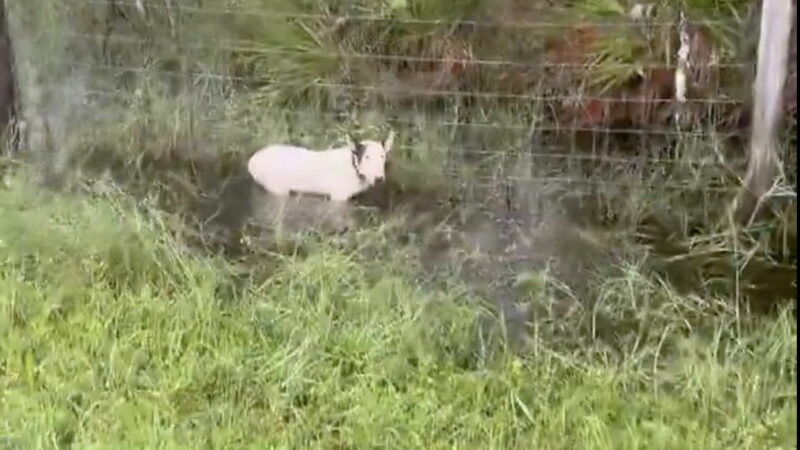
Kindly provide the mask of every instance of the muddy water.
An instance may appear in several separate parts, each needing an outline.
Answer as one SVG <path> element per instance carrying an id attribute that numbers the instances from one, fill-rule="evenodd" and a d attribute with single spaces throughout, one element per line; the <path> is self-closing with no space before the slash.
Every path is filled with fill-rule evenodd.
<path id="1" fill-rule="evenodd" d="M 667 279 L 683 292 L 708 293 L 708 278 L 733 279 L 738 267 L 738 284 L 744 295 L 756 300 L 754 307 L 767 310 L 778 301 L 796 296 L 795 265 L 755 259 L 739 265 L 723 252 L 711 258 L 702 254 L 693 255 L 675 236 L 675 225 L 652 217 L 633 226 L 608 218 L 615 213 L 608 204 L 608 193 L 599 196 L 594 185 L 531 180 L 531 161 L 521 157 L 509 165 L 512 171 L 506 181 L 475 186 L 459 184 L 448 192 L 434 195 L 403 191 L 391 184 L 378 186 L 356 198 L 353 205 L 345 209 L 332 209 L 330 203 L 319 197 L 294 197 L 282 208 L 243 172 L 226 181 L 216 196 L 210 196 L 202 208 L 205 222 L 229 241 L 245 226 L 255 227 L 270 239 L 277 230 L 287 235 L 308 232 L 335 233 L 372 223 L 404 216 L 403 226 L 396 238 L 399 245 L 410 240 L 422 247 L 422 260 L 431 283 L 456 276 L 483 298 L 490 299 L 506 317 L 511 334 L 521 335 L 527 313 L 526 294 L 515 287 L 522 273 L 544 273 L 562 283 L 559 308 L 567 309 L 593 301 L 590 279 L 605 273 L 622 261 L 645 260 L 653 272 Z M 617 204 L 625 206 L 623 194 Z"/>
<path id="2" fill-rule="evenodd" d="M 645 261 L 642 267 L 670 281 L 679 291 L 707 295 L 711 279 L 727 280 L 717 293 L 725 296 L 738 269 L 740 290 L 764 311 L 780 301 L 796 297 L 796 265 L 755 259 L 744 265 L 722 252 L 711 257 L 686 247 L 686 224 L 663 218 L 624 218 L 634 200 L 627 197 L 624 189 L 598 191 L 599 184 L 578 182 L 586 171 L 556 180 L 542 178 L 553 174 L 555 169 L 524 155 L 509 161 L 506 168 L 489 183 L 471 183 L 456 179 L 442 192 L 413 192 L 392 184 L 380 185 L 357 197 L 351 207 L 336 211 L 325 199 L 308 196 L 291 198 L 282 210 L 259 186 L 255 185 L 243 168 L 217 161 L 143 161 L 140 188 L 147 193 L 157 179 L 166 195 L 165 210 L 185 212 L 201 237 L 201 243 L 220 249 L 233 258 L 244 257 L 249 251 L 240 239 L 244 234 L 257 236 L 260 246 L 275 248 L 275 233 L 290 237 L 308 232 L 331 233 L 402 219 L 395 235 L 396 245 L 408 244 L 419 250 L 425 273 L 420 275 L 422 282 L 440 285 L 458 279 L 481 298 L 489 300 L 503 317 L 513 345 L 522 343 L 535 300 L 530 289 L 519 289 L 520 278 L 543 276 L 558 283 L 547 283 L 547 299 L 555 299 L 547 313 L 559 315 L 590 306 L 598 294 L 594 289 L 598 277 L 607 276 L 625 261 Z M 602 167 L 605 178 L 622 176 Z M 783 245 L 797 251 L 793 236 Z M 131 181 L 119 179 L 120 183 L 131 187 Z"/>
<path id="3" fill-rule="evenodd" d="M 235 237 L 245 228 L 255 229 L 263 238 L 262 243 L 268 246 L 278 232 L 287 235 L 309 232 L 335 233 L 397 218 L 404 218 L 396 236 L 397 244 L 412 243 L 421 248 L 422 263 L 425 268 L 424 282 L 438 284 L 457 278 L 480 297 L 491 301 L 505 319 L 505 327 L 513 345 L 522 345 L 531 313 L 529 291 L 517 288 L 523 274 L 545 274 L 558 282 L 557 301 L 551 307 L 550 314 L 567 314 L 571 309 L 590 306 L 597 294 L 592 291 L 592 278 L 610 274 L 621 262 L 646 259 L 653 272 L 671 281 L 681 291 L 698 293 L 707 286 L 707 277 L 713 276 L 731 279 L 736 270 L 721 255 L 718 262 L 701 256 L 685 257 L 692 252 L 671 242 L 670 224 L 651 220 L 649 229 L 634 229 L 629 226 L 608 223 L 609 208 L 592 186 L 549 181 L 521 180 L 457 188 L 435 195 L 405 191 L 392 184 L 378 186 L 356 198 L 353 205 L 344 209 L 334 209 L 323 197 L 292 197 L 283 208 L 243 172 L 223 183 L 218 195 L 209 196 L 198 212 L 207 228 L 229 246 L 236 246 Z M 758 307 L 796 296 L 796 278 L 794 266 L 753 262 L 741 270 L 740 277 L 747 278 L 745 294 L 758 300 Z M 519 170 L 528 171 L 531 163 L 521 160 L 509 165 Z M 636 242 L 636 232 L 646 233 L 645 242 Z"/>
<path id="4" fill-rule="evenodd" d="M 355 199 L 354 205 L 346 209 L 333 209 L 327 200 L 310 196 L 290 198 L 282 210 L 276 200 L 244 176 L 238 176 L 226 184 L 220 195 L 210 201 L 206 208 L 207 219 L 231 244 L 238 231 L 247 226 L 255 228 L 265 237 L 263 241 L 267 246 L 277 231 L 289 235 L 311 231 L 331 233 L 362 226 L 367 222 L 390 220 L 401 215 L 405 218 L 400 234 L 396 236 L 398 245 L 412 242 L 421 247 L 421 259 L 427 275 L 422 281 L 435 284 L 444 283 L 456 277 L 482 298 L 490 300 L 505 319 L 505 327 L 514 346 L 522 343 L 528 321 L 529 311 L 515 284 L 520 274 L 545 270 L 555 278 L 577 281 L 570 286 L 577 302 L 583 294 L 579 291 L 586 284 L 578 282 L 608 257 L 572 223 L 567 214 L 548 207 L 547 202 L 521 195 L 544 187 L 528 186 L 514 189 L 514 199 L 508 200 L 509 191 L 504 187 L 489 187 L 479 190 L 472 189 L 467 198 L 449 199 L 407 194 L 390 185 L 380 186 Z"/>

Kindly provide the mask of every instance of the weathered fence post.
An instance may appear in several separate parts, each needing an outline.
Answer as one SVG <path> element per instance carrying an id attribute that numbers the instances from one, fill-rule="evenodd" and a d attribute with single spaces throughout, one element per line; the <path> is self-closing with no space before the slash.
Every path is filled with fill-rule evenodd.
<path id="1" fill-rule="evenodd" d="M 15 90 L 16 88 L 14 74 L 13 53 L 7 19 L 6 15 L 5 0 L 0 1 L 0 133 L 5 134 L 14 130 L 9 130 L 9 125 L 13 124 L 15 117 Z"/>
<path id="2" fill-rule="evenodd" d="M 744 188 L 734 203 L 735 220 L 739 223 L 750 223 L 756 214 L 763 198 L 769 192 L 781 171 L 780 161 L 777 153 L 779 128 L 784 109 L 783 100 L 784 85 L 787 77 L 791 30 L 793 25 L 793 0 L 763 0 L 758 50 L 756 79 L 753 88 L 754 99 L 750 138 L 748 167 L 744 182 Z"/>

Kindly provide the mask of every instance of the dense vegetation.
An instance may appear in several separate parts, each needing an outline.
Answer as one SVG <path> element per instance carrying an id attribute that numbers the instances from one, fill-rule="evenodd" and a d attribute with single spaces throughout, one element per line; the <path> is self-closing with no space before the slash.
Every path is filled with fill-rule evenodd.
<path id="1" fill-rule="evenodd" d="M 743 228 L 733 228 L 725 215 L 742 173 L 742 144 L 724 134 L 741 135 L 755 41 L 749 1 L 686 0 L 682 9 L 691 20 L 709 20 L 697 42 L 714 47 L 721 70 L 694 74 L 705 88 L 690 93 L 707 110 L 679 134 L 669 122 L 594 121 L 592 127 L 647 130 L 630 136 L 579 136 L 577 120 L 563 128 L 556 112 L 566 97 L 609 98 L 631 94 L 656 106 L 664 68 L 674 69 L 676 2 L 661 2 L 649 28 L 631 27 L 627 3 L 615 0 L 537 1 L 505 0 L 360 1 L 254 0 L 230 1 L 8 1 L 24 114 L 47 120 L 47 139 L 0 160 L 0 448 L 639 448 L 795 448 L 796 438 L 796 222 L 795 199 L 779 196 L 767 203 L 767 214 Z M 400 145 L 391 162 L 388 184 L 356 201 L 378 210 L 354 211 L 349 233 L 331 233 L 300 215 L 274 227 L 264 223 L 264 201 L 252 195 L 241 168 L 249 152 L 273 140 L 324 148 L 353 130 L 368 136 L 390 127 L 400 130 Z M 786 140 L 787 177 L 793 183 L 796 142 Z M 619 106 L 627 117 L 664 117 Z M 577 20 L 596 24 L 577 33 Z"/>
<path id="2" fill-rule="evenodd" d="M 792 448 L 796 438 L 796 322 L 788 310 L 768 319 L 748 318 L 724 300 L 682 295 L 630 267 L 599 286 L 602 303 L 564 315 L 541 313 L 522 357 L 505 351 L 482 322 L 481 308 L 454 281 L 446 290 L 418 284 L 412 249 L 382 248 L 396 229 L 366 230 L 343 240 L 309 239 L 305 255 L 258 254 L 259 264 L 244 267 L 188 249 L 167 228 L 168 219 L 156 211 L 137 212 L 130 200 L 94 186 L 92 200 L 40 192 L 17 176 L 6 176 L 0 196 L 3 218 L 0 222 L 0 339 L 0 432 L 3 448 L 361 448 L 381 445 L 396 448 L 674 448 Z M 598 317 L 616 323 L 614 335 L 591 337 Z M 530 297 L 543 306 L 550 300 L 546 291 L 534 291 Z"/>

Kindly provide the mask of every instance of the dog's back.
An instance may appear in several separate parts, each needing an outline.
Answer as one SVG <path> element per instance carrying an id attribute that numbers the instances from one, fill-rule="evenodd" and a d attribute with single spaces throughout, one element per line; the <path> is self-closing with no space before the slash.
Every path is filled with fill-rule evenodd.
<path id="1" fill-rule="evenodd" d="M 329 195 L 334 187 L 330 185 L 337 181 L 331 178 L 336 174 L 336 158 L 342 156 L 336 150 L 314 151 L 300 147 L 288 145 L 273 145 L 256 152 L 250 159 L 248 163 L 248 170 L 255 181 L 271 193 L 278 195 L 287 195 L 291 192 L 298 192 L 325 195 Z"/>

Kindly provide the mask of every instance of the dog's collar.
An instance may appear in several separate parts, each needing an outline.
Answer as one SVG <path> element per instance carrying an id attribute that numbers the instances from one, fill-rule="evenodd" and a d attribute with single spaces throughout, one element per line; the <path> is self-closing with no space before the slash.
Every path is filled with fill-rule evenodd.
<path id="1" fill-rule="evenodd" d="M 351 162 L 354 170 L 358 178 L 361 182 L 366 182 L 366 177 L 362 174 L 360 172 L 358 168 L 358 161 L 357 156 L 353 153 L 351 153 Z"/>

